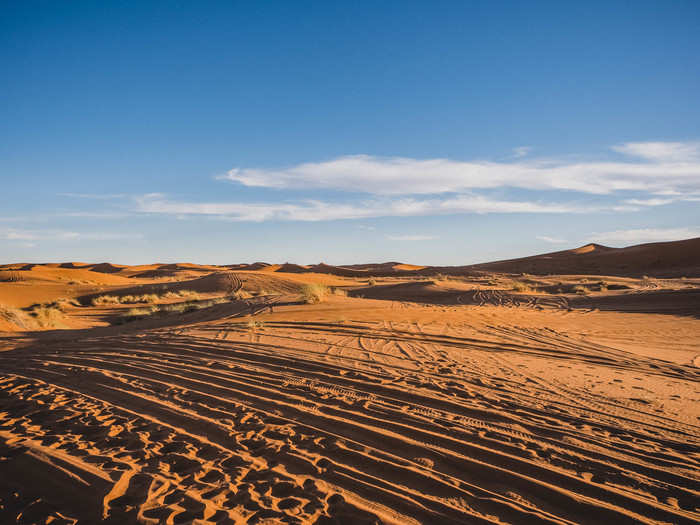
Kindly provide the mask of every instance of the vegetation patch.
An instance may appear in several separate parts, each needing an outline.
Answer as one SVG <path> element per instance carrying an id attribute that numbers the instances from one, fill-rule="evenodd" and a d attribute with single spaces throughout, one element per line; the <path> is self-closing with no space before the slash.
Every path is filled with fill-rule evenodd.
<path id="1" fill-rule="evenodd" d="M 0 303 L 0 319 L 21 328 L 27 328 L 28 321 L 26 313 L 19 309 L 5 305 Z"/>
<path id="2" fill-rule="evenodd" d="M 305 303 L 310 304 L 316 304 L 324 301 L 329 292 L 328 286 L 321 284 L 314 283 L 304 285 L 301 290 L 303 299 Z"/>
<path id="3" fill-rule="evenodd" d="M 182 290 L 177 292 L 169 291 L 160 295 L 152 293 L 148 294 L 116 296 L 117 295 L 104 295 L 93 298 L 91 302 L 93 306 L 100 306 L 122 304 L 154 304 L 162 300 L 183 299 L 190 301 L 199 300 L 200 296 L 198 293 L 190 290 Z"/>
<path id="4" fill-rule="evenodd" d="M 147 307 L 132 308 L 114 319 L 111 324 L 121 324 L 141 320 L 155 316 L 160 316 L 184 314 L 206 308 L 223 303 L 230 302 L 232 298 L 226 297 L 219 297 L 217 298 L 200 301 L 192 301 L 161 305 L 159 306 L 154 305 Z"/>
<path id="5" fill-rule="evenodd" d="M 521 293 L 531 292 L 532 291 L 531 287 L 527 284 L 523 282 L 519 281 L 514 281 L 511 289 L 516 292 Z"/>

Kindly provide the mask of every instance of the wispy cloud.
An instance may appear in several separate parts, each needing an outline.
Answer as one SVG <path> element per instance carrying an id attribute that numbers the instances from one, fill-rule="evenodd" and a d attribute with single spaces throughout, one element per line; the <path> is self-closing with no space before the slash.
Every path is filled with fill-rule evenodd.
<path id="1" fill-rule="evenodd" d="M 633 244 L 651 242 L 671 241 L 676 240 L 700 237 L 700 227 L 683 227 L 679 228 L 650 228 L 621 230 L 593 233 L 586 241 L 593 242 L 617 244 Z"/>
<path id="2" fill-rule="evenodd" d="M 649 207 L 666 205 L 677 201 L 679 199 L 667 198 L 651 198 L 647 199 L 627 199 L 622 202 L 634 206 L 651 206 Z"/>
<path id="3" fill-rule="evenodd" d="M 126 212 L 108 211 L 74 211 L 70 212 L 57 212 L 54 216 L 61 217 L 87 218 L 104 219 L 109 219 L 124 218 L 130 216 L 130 214 Z"/>
<path id="4" fill-rule="evenodd" d="M 700 162 L 700 142 L 692 141 L 694 142 L 634 142 L 613 146 L 613 150 L 626 155 L 642 158 L 651 161 L 659 163 L 663 162 L 682 163 L 695 163 Z"/>
<path id="5" fill-rule="evenodd" d="M 537 239 L 545 242 L 555 244 L 560 244 L 565 243 L 568 241 L 566 239 L 556 238 L 548 236 L 542 236 L 536 236 Z"/>
<path id="6" fill-rule="evenodd" d="M 305 163 L 281 169 L 234 168 L 219 178 L 247 186 L 283 189 L 332 189 L 356 193 L 361 192 L 378 195 L 405 195 L 455 193 L 476 189 L 511 187 L 535 190 L 567 190 L 592 194 L 608 194 L 620 190 L 650 192 L 677 191 L 700 191 L 700 142 L 675 143 L 647 142 L 617 145 L 613 150 L 630 158 L 623 161 L 601 161 L 577 162 L 545 158 L 507 162 L 496 162 L 485 160 L 461 161 L 446 159 L 418 159 L 398 157 L 377 157 L 366 155 L 344 156 L 326 161 Z"/>
<path id="7" fill-rule="evenodd" d="M 277 203 L 209 202 L 205 203 L 173 201 L 163 196 L 145 196 L 137 199 L 137 211 L 144 213 L 179 215 L 200 215 L 222 217 L 230 220 L 259 222 L 269 220 L 292 221 L 318 221 L 371 218 L 393 216 L 401 217 L 471 213 L 586 213 L 593 208 L 571 204 L 498 200 L 479 195 L 466 194 L 443 198 L 423 199 L 409 198 L 387 199 L 378 199 L 359 202 L 343 203 L 312 200 L 307 200 L 296 203 Z"/>
<path id="8" fill-rule="evenodd" d="M 532 149 L 531 147 L 527 146 L 520 146 L 522 147 L 517 147 L 513 149 L 513 156 L 517 158 L 520 158 L 528 155 Z"/>
<path id="9" fill-rule="evenodd" d="M 43 240 L 66 241 L 102 241 L 134 239 L 144 238 L 142 234 L 111 232 L 83 232 L 55 229 L 34 229 L 30 230 L 24 229 L 6 228 L 0 230 L 0 240 L 19 241 L 36 241 Z"/>
<path id="10" fill-rule="evenodd" d="M 386 235 L 387 239 L 394 241 L 421 241 L 432 240 L 437 239 L 437 237 L 428 235 Z"/>
<path id="11" fill-rule="evenodd" d="M 105 200 L 109 200 L 126 198 L 129 195 L 123 194 L 103 194 L 81 193 L 58 193 L 57 195 L 61 197 L 76 198 L 82 199 Z"/>

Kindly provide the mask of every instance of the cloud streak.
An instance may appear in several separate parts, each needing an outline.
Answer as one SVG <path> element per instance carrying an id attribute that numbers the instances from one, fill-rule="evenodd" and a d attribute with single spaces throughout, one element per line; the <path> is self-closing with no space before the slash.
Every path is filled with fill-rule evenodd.
<path id="1" fill-rule="evenodd" d="M 556 238 L 548 236 L 540 235 L 542 236 L 536 236 L 537 239 L 548 243 L 556 244 L 560 244 L 567 243 L 567 239 Z"/>
<path id="2" fill-rule="evenodd" d="M 603 244 L 607 243 L 614 244 L 626 244 L 626 245 L 650 242 L 659 242 L 700 237 L 700 227 L 683 227 L 679 228 L 653 228 L 635 229 L 619 230 L 604 232 L 593 233 L 587 240 L 587 242 L 597 242 Z"/>
<path id="3" fill-rule="evenodd" d="M 43 240 L 66 241 L 110 241 L 115 240 L 138 239 L 143 238 L 142 234 L 121 233 L 107 232 L 79 232 L 59 229 L 33 230 L 9 228 L 0 229 L 0 240 L 17 241 L 36 241 Z"/>
<path id="4" fill-rule="evenodd" d="M 359 202 L 343 203 L 314 200 L 305 200 L 297 203 L 197 202 L 172 201 L 161 195 L 148 195 L 137 199 L 137 211 L 142 213 L 176 215 L 196 215 L 213 216 L 235 221 L 261 222 L 270 220 L 287 221 L 319 221 L 372 218 L 392 216 L 401 217 L 471 213 L 546 213 L 550 214 L 567 213 L 586 213 L 595 209 L 574 204 L 500 200 L 492 199 L 480 195 L 466 194 L 442 198 L 423 199 L 415 198 L 376 199 Z"/>
<path id="5" fill-rule="evenodd" d="M 386 238 L 393 241 L 424 241 L 437 239 L 437 237 L 428 235 L 387 235 Z"/>
<path id="6" fill-rule="evenodd" d="M 679 192 L 700 191 L 700 142 L 674 143 L 647 142 L 643 143 L 626 143 L 612 148 L 626 159 L 619 161 L 591 162 L 575 162 L 553 159 L 516 160 L 512 162 L 496 162 L 484 160 L 458 161 L 447 159 L 416 159 L 400 157 L 377 157 L 366 155 L 345 156 L 321 162 L 304 163 L 281 169 L 235 168 L 218 178 L 247 186 L 280 189 L 327 189 L 378 195 L 419 195 L 463 192 L 478 189 L 489 189 L 507 187 L 534 190 L 566 190 L 592 194 L 609 194 L 617 191 L 666 192 Z"/>

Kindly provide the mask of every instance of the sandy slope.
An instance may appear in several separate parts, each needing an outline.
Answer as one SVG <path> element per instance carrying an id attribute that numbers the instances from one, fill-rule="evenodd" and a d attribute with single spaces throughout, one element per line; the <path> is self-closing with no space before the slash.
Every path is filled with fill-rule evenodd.
<path id="1" fill-rule="evenodd" d="M 260 271 L 237 271 L 236 275 L 254 298 L 217 303 L 204 309 L 112 326 L 108 323 L 132 305 L 71 305 L 65 312 L 67 330 L 4 333 L 0 338 L 0 523 L 346 523 L 697 523 L 700 519 L 700 281 L 691 279 L 643 279 L 575 276 L 517 277 L 493 274 L 461 279 L 384 277 L 375 281 L 295 270 L 287 274 L 262 265 Z M 78 264 L 33 266 L 24 281 L 0 283 L 0 297 L 12 296 L 20 286 L 41 297 L 91 297 L 94 293 L 127 294 L 195 289 L 207 298 L 228 293 L 231 281 L 220 268 L 189 265 L 152 266 L 133 268 Z M 303 304 L 298 293 L 302 284 L 322 282 L 347 289 L 349 297 L 331 295 L 321 304 Z M 96 273 L 95 284 L 68 285 L 71 271 Z"/>
<path id="2" fill-rule="evenodd" d="M 590 244 L 574 249 L 522 258 L 475 265 L 468 267 L 473 270 L 480 270 L 518 273 L 523 272 L 539 274 L 585 274 L 631 276 L 650 275 L 660 277 L 700 276 L 700 238 L 685 240 L 637 245 L 624 248 L 611 248 L 596 244 Z"/>

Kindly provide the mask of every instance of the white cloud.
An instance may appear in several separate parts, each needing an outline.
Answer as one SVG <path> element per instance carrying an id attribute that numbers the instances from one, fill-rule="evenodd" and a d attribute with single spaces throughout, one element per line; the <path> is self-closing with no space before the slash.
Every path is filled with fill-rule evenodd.
<path id="1" fill-rule="evenodd" d="M 591 242 L 619 244 L 634 244 L 650 242 L 654 242 L 669 241 L 700 237 L 700 227 L 683 227 L 679 228 L 652 228 L 640 229 L 618 230 L 606 232 L 595 233 L 591 235 L 587 241 Z"/>
<path id="2" fill-rule="evenodd" d="M 269 203 L 215 202 L 201 203 L 172 201 L 162 196 L 145 196 L 137 199 L 137 210 L 144 213 L 178 215 L 200 215 L 221 217 L 229 220 L 258 222 L 270 220 L 291 221 L 317 221 L 370 218 L 390 216 L 417 216 L 473 213 L 584 213 L 600 209 L 567 204 L 496 200 L 478 195 L 467 194 L 450 197 L 427 199 L 405 198 L 371 200 L 353 203 L 343 203 L 307 200 L 296 203 Z"/>
<path id="3" fill-rule="evenodd" d="M 118 199 L 127 197 L 127 194 L 99 194 L 77 193 L 58 193 L 57 195 L 62 197 L 75 198 L 86 199 L 103 200 L 107 200 Z"/>
<path id="4" fill-rule="evenodd" d="M 536 236 L 537 239 L 548 243 L 559 244 L 565 243 L 568 241 L 565 239 L 563 239 L 546 236 Z"/>
<path id="5" fill-rule="evenodd" d="M 519 147 L 513 148 L 513 156 L 517 158 L 520 158 L 525 156 L 529 154 L 532 149 L 531 147 L 527 146 L 523 146 Z"/>
<path id="6" fill-rule="evenodd" d="M 696 163 L 700 161 L 700 142 L 631 142 L 612 147 L 613 150 L 626 155 L 642 158 L 650 161 L 657 162 L 690 163 Z"/>
<path id="7" fill-rule="evenodd" d="M 433 240 L 438 238 L 434 236 L 424 235 L 386 235 L 387 239 L 394 241 L 420 241 Z"/>
<path id="8" fill-rule="evenodd" d="M 553 159 L 537 159 L 508 162 L 494 162 L 485 160 L 459 161 L 447 159 L 417 159 L 397 157 L 384 158 L 365 155 L 345 156 L 322 162 L 305 163 L 281 169 L 254 169 L 235 168 L 219 178 L 248 186 L 284 189 L 332 189 L 356 193 L 366 193 L 380 195 L 396 195 L 457 193 L 479 188 L 515 187 L 536 190 L 568 190 L 593 194 L 605 194 L 622 190 L 653 192 L 678 191 L 700 191 L 700 143 L 629 143 L 613 147 L 615 151 L 634 157 L 635 161 L 613 162 L 577 162 Z"/>
<path id="9" fill-rule="evenodd" d="M 102 232 L 79 232 L 55 229 L 37 230 L 28 230 L 9 228 L 11 229 L 0 229 L 0 240 L 13 240 L 32 241 L 45 240 L 68 241 L 98 241 L 119 240 L 143 238 L 142 234 Z"/>
<path id="10" fill-rule="evenodd" d="M 627 199 L 622 202 L 629 204 L 633 206 L 660 206 L 669 204 L 679 200 L 670 198 L 666 199 L 658 198 L 651 198 L 647 199 Z"/>

